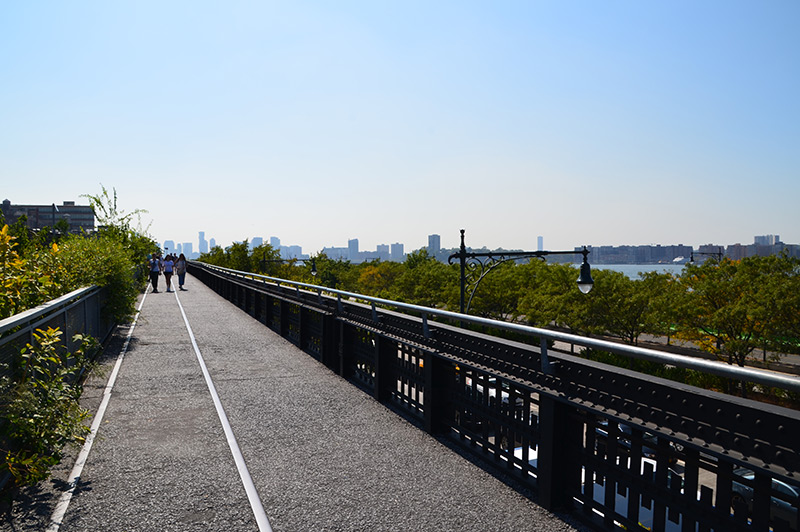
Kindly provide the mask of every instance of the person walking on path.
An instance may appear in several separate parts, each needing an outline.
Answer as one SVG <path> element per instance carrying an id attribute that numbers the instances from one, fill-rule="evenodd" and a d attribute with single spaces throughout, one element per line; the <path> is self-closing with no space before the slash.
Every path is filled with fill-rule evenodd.
<path id="1" fill-rule="evenodd" d="M 173 274 L 174 266 L 173 255 L 167 255 L 162 263 L 163 270 L 165 278 L 166 288 L 166 292 L 172 292 L 171 287 L 171 279 Z"/>
<path id="2" fill-rule="evenodd" d="M 179 290 L 184 291 L 185 276 L 187 269 L 187 265 L 185 256 L 182 252 L 179 257 L 175 262 L 174 267 L 175 273 L 177 274 L 179 286 Z"/>
<path id="3" fill-rule="evenodd" d="M 158 254 L 154 254 L 150 257 L 149 264 L 149 269 L 150 281 L 152 285 L 152 293 L 158 293 L 158 283 L 159 277 L 161 270 L 161 262 Z"/>

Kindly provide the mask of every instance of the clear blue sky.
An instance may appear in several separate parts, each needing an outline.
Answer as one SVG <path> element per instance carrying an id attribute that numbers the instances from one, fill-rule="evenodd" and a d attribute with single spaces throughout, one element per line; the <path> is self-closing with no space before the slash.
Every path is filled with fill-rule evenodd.
<path id="1" fill-rule="evenodd" d="M 223 246 L 244 238 L 277 236 L 310 252 L 359 238 L 362 250 L 401 241 L 409 251 L 427 245 L 427 234 L 439 233 L 444 247 L 457 246 L 459 228 L 467 229 L 468 245 L 535 249 L 537 235 L 544 235 L 546 249 L 570 249 L 577 245 L 751 243 L 756 234 L 780 234 L 785 242 L 800 243 L 800 4 L 797 0 L 737 1 L 357 1 L 18 1 L 0 3 L 0 195 L 16 203 L 86 202 L 80 195 L 115 188 L 123 210 L 147 209 L 143 221 L 155 239 L 196 242 L 199 229 Z"/>

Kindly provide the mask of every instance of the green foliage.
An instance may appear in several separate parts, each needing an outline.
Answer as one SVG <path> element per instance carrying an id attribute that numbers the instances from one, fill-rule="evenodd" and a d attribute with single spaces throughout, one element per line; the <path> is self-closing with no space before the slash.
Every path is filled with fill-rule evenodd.
<path id="1" fill-rule="evenodd" d="M 48 248 L 36 248 L 28 245 L 26 258 L 17 253 L 18 245 L 10 227 L 6 225 L 0 229 L 0 279 L 4 291 L 0 295 L 0 319 L 5 318 L 65 293 L 57 282 L 62 270 L 61 266 L 57 258 L 59 247 L 55 244 Z"/>
<path id="2" fill-rule="evenodd" d="M 291 261 L 285 261 L 281 259 L 279 251 L 268 244 L 263 244 L 251 250 L 247 240 L 233 244 L 224 249 L 216 245 L 206 253 L 201 254 L 198 260 L 213 265 L 240 271 L 258 273 L 273 277 L 293 278 L 292 268 L 295 264 Z"/>
<path id="3" fill-rule="evenodd" d="M 326 254 L 322 253 L 315 257 L 317 272 L 315 283 L 325 287 L 347 291 L 357 292 L 358 288 L 356 284 L 357 276 L 352 264 L 348 261 L 339 259 L 336 260 L 329 258 Z"/>
<path id="4" fill-rule="evenodd" d="M 527 290 L 526 284 L 520 269 L 511 262 L 507 262 L 494 267 L 480 282 L 470 303 L 469 298 L 469 293 L 465 294 L 465 306 L 469 303 L 469 314 L 500 320 L 514 320 L 517 316 L 520 303 Z"/>
<path id="5" fill-rule="evenodd" d="M 709 260 L 700 265 L 688 264 L 679 280 L 685 292 L 678 315 L 680 336 L 697 344 L 723 361 L 743 366 L 748 357 L 758 348 L 784 348 L 796 343 L 796 323 L 798 311 L 797 294 L 793 292 L 798 286 L 798 260 L 784 256 L 752 257 L 737 261 L 724 259 L 720 262 Z"/>
<path id="6" fill-rule="evenodd" d="M 619 338 L 629 344 L 637 344 L 639 336 L 646 330 L 650 330 L 651 312 L 650 302 L 651 294 L 644 289 L 642 281 L 632 280 L 623 273 L 611 270 L 598 270 L 593 275 L 595 283 L 593 290 L 586 297 L 585 313 L 583 320 L 584 328 L 590 332 Z"/>
<path id="7" fill-rule="evenodd" d="M 248 247 L 249 247 L 248 241 L 244 240 L 243 242 L 234 243 L 225 250 L 227 257 L 228 268 L 240 271 L 251 271 L 253 270 Z"/>
<path id="8" fill-rule="evenodd" d="M 94 285 L 106 287 L 108 291 L 108 297 L 104 310 L 111 318 L 119 322 L 127 321 L 135 313 L 135 304 L 140 287 L 133 273 L 136 264 L 143 262 L 133 255 L 133 251 L 125 247 L 112 232 L 101 232 L 90 238 L 79 235 L 72 235 L 62 242 L 59 252 L 62 262 L 65 266 L 65 273 L 61 283 L 65 288 L 76 289 L 83 286 Z"/>
<path id="9" fill-rule="evenodd" d="M 81 196 L 88 199 L 88 200 L 100 227 L 113 228 L 118 231 L 127 235 L 134 234 L 143 234 L 147 231 L 140 228 L 140 215 L 148 212 L 142 209 L 138 209 L 130 213 L 126 213 L 118 208 L 118 200 L 116 190 L 112 189 L 112 194 L 101 184 L 101 193 L 96 195 L 85 194 Z M 132 223 L 135 218 L 137 221 L 137 228 L 132 228 Z"/>
<path id="10" fill-rule="evenodd" d="M 263 244 L 253 249 L 250 256 L 248 271 L 258 272 L 273 277 L 281 277 L 283 266 L 283 262 L 280 256 L 280 251 L 275 249 L 269 244 Z"/>
<path id="11" fill-rule="evenodd" d="M 567 264 L 551 264 L 538 260 L 533 260 L 526 264 L 518 266 L 523 283 L 523 294 L 518 305 L 518 314 L 524 317 L 529 324 L 541 327 L 552 325 L 575 330 L 582 330 L 586 299 L 576 288 L 576 281 L 580 273 L 574 266 Z"/>
<path id="12" fill-rule="evenodd" d="M 34 333 L 35 342 L 23 349 L 19 362 L 19 371 L 11 374 L 6 367 L 0 380 L 0 405 L 4 414 L 0 432 L 0 452 L 3 457 L 3 465 L 12 474 L 16 485 L 34 484 L 48 477 L 51 467 L 60 461 L 64 446 L 71 443 L 80 444 L 90 430 L 83 423 L 89 413 L 80 407 L 79 399 L 82 392 L 81 375 L 92 367 L 91 359 L 98 345 L 94 339 L 77 335 L 74 339 L 81 346 L 73 353 L 67 353 L 60 342 L 61 331 L 50 328 Z"/>
<path id="13" fill-rule="evenodd" d="M 427 254 L 427 250 L 423 249 L 409 255 L 403 264 L 404 268 L 397 277 L 394 286 L 392 299 L 403 302 L 430 307 L 446 307 L 452 300 L 458 285 L 458 274 L 456 269 L 442 263 Z"/>
<path id="14" fill-rule="evenodd" d="M 206 253 L 201 254 L 198 259 L 199 261 L 204 262 L 211 265 L 222 267 L 227 267 L 226 265 L 227 263 L 225 251 L 219 246 L 214 246 Z"/>
<path id="15" fill-rule="evenodd" d="M 395 292 L 395 287 L 400 276 L 405 272 L 405 268 L 403 264 L 395 262 L 387 262 L 374 261 L 363 264 L 359 269 L 359 276 L 357 282 L 359 292 L 381 298 L 388 299 L 393 299 Z"/>

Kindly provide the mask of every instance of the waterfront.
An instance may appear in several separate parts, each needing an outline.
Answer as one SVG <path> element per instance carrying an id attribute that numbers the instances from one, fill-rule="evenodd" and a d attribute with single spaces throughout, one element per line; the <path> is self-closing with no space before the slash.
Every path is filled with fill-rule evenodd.
<path id="1" fill-rule="evenodd" d="M 618 271 L 623 273 L 631 279 L 637 279 L 640 272 L 649 272 L 653 271 L 660 272 L 668 272 L 677 275 L 681 274 L 684 264 L 682 263 L 664 263 L 662 264 L 592 264 L 592 269 L 604 269 Z"/>

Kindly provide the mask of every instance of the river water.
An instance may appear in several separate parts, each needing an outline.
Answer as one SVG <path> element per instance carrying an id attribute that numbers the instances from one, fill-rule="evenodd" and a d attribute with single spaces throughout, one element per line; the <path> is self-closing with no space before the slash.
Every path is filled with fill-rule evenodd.
<path id="1" fill-rule="evenodd" d="M 679 276 L 683 268 L 683 264 L 645 264 L 641 265 L 633 264 L 591 264 L 592 269 L 604 269 L 622 272 L 631 279 L 638 279 L 640 272 L 649 272 L 653 271 L 660 272 L 668 272 Z"/>

